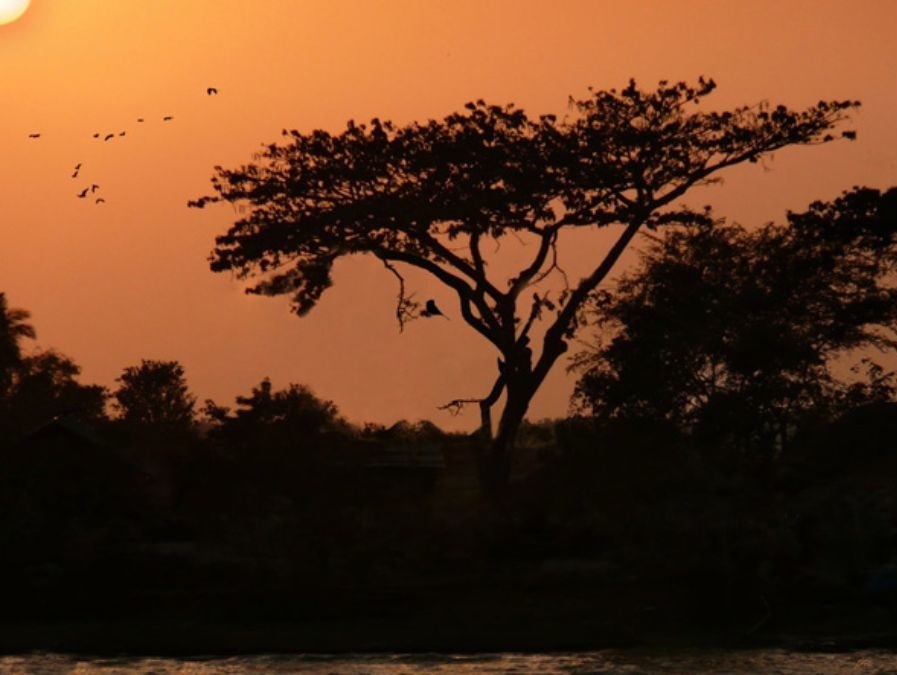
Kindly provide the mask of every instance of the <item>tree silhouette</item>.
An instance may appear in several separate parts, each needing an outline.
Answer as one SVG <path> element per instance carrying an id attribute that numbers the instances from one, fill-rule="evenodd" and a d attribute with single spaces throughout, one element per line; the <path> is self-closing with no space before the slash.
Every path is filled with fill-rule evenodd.
<path id="1" fill-rule="evenodd" d="M 21 342 L 23 338 L 35 339 L 36 335 L 34 328 L 26 322 L 30 318 L 30 314 L 27 310 L 9 307 L 5 294 L 0 291 L 0 398 L 6 394 L 13 379 L 13 371 L 22 361 Z"/>
<path id="2" fill-rule="evenodd" d="M 266 378 L 247 396 L 238 396 L 236 400 L 238 407 L 232 416 L 228 408 L 219 406 L 212 401 L 207 401 L 204 407 L 205 414 L 216 423 L 216 435 L 233 445 L 244 446 L 287 445 L 293 447 L 303 439 L 308 439 L 332 429 L 338 418 L 338 411 L 334 403 L 317 398 L 307 386 L 291 383 L 286 389 L 274 391 L 270 379 Z"/>
<path id="3" fill-rule="evenodd" d="M 193 428 L 195 398 L 188 390 L 184 368 L 176 361 L 142 360 L 140 365 L 125 368 L 121 376 L 115 380 L 121 384 L 114 393 L 115 405 L 120 413 L 121 420 L 127 425 L 142 431 L 169 433 L 188 432 Z"/>
<path id="4" fill-rule="evenodd" d="M 863 347 L 897 350 L 897 291 L 892 280 L 897 267 L 897 187 L 885 192 L 857 188 L 828 203 L 814 202 L 805 213 L 789 213 L 787 225 L 770 224 L 750 231 L 738 225 L 701 223 L 673 228 L 651 242 L 638 268 L 622 280 L 612 301 L 590 305 L 589 312 L 601 329 L 595 347 L 580 354 L 577 361 L 583 373 L 576 386 L 576 398 L 583 409 L 600 417 L 666 420 L 716 446 L 733 444 L 739 450 L 768 457 L 773 450 L 783 451 L 798 426 L 810 418 L 833 418 L 838 410 L 867 401 L 894 398 L 895 378 L 869 359 L 860 363 L 853 380 L 835 376 L 831 363 Z"/>
<path id="5" fill-rule="evenodd" d="M 715 172 L 743 162 L 757 162 L 763 155 L 786 146 L 824 143 L 835 138 L 829 133 L 858 102 L 823 102 L 800 112 L 764 104 L 708 113 L 698 104 L 715 89 L 715 82 L 701 78 L 696 85 L 660 83 L 654 91 L 641 91 L 632 80 L 624 90 L 593 91 L 583 100 L 570 99 L 571 115 L 560 122 L 553 114 L 533 119 L 514 106 L 487 105 L 482 99 L 441 120 L 398 126 L 374 118 L 369 125 L 349 123 L 343 133 L 284 131 L 285 142 L 266 145 L 255 163 L 233 169 L 215 168 L 212 194 L 190 202 L 195 208 L 222 201 L 248 206 L 248 212 L 219 237 L 210 259 L 212 271 L 230 271 L 256 281 L 246 292 L 267 295 L 289 295 L 296 314 L 306 314 L 331 284 L 332 264 L 342 256 L 366 252 L 378 257 L 401 284 L 396 311 L 400 327 L 420 310 L 405 290 L 402 265 L 427 272 L 457 294 L 461 317 L 499 351 L 499 373 L 486 397 L 454 400 L 448 407 L 479 403 L 483 442 L 479 458 L 482 483 L 489 493 L 500 492 L 509 477 L 514 439 L 532 398 L 576 331 L 581 307 L 591 297 L 639 230 L 703 217 L 675 204 L 690 188 L 713 181 Z M 597 255 L 591 273 L 554 295 L 524 292 L 554 273 L 563 278 L 558 243 L 562 230 L 621 225 L 618 240 L 602 255 Z M 532 258 L 511 278 L 490 277 L 486 244 L 510 235 L 534 242 Z M 494 436 L 491 411 L 504 393 L 505 404 Z M 535 325 L 544 328 L 538 353 L 533 351 Z"/>
<path id="6" fill-rule="evenodd" d="M 106 421 L 105 407 L 108 394 L 104 387 L 97 385 L 85 385 L 77 381 L 82 369 L 70 358 L 50 349 L 25 357 L 16 371 L 8 402 L 8 410 L 13 434 L 20 435 L 36 429 L 56 417 L 92 424 Z"/>

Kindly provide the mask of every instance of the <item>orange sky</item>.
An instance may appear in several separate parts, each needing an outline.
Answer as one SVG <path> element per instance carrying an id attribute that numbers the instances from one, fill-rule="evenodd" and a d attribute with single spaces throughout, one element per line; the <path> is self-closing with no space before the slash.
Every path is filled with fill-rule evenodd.
<path id="1" fill-rule="evenodd" d="M 213 166 L 247 162 L 261 143 L 276 141 L 282 128 L 341 130 L 347 119 L 364 120 L 376 116 L 401 123 L 446 115 L 474 98 L 523 106 L 529 113 L 564 112 L 568 95 L 584 96 L 587 87 L 621 87 L 633 76 L 642 84 L 711 76 L 721 85 L 708 104 L 719 108 L 767 100 L 799 108 L 822 99 L 860 99 L 864 106 L 855 120 L 859 141 L 780 151 L 767 169 L 754 164 L 729 171 L 725 184 L 704 192 L 696 199 L 745 224 L 758 224 L 857 184 L 881 188 L 897 184 L 897 1 L 812 0 L 651 2 L 487 0 L 418 1 L 204 0 L 35 0 L 20 21 L 0 27 L 0 279 L 11 305 L 31 310 L 40 346 L 57 348 L 83 366 L 83 381 L 112 386 L 123 368 L 146 358 L 180 360 L 200 401 L 209 397 L 226 406 L 268 375 L 276 387 L 305 382 L 355 422 L 429 418 L 449 429 L 472 429 L 478 421 L 473 410 L 455 419 L 435 407 L 454 398 L 485 395 L 494 376 L 495 355 L 457 316 L 451 321 L 416 321 L 400 336 L 393 317 L 394 281 L 378 263 L 358 257 L 337 264 L 335 285 L 311 314 L 301 320 L 288 313 L 286 300 L 245 296 L 229 276 L 210 273 L 204 258 L 235 215 L 228 207 L 188 210 L 186 201 L 207 193 Z M 564 415 L 572 385 L 561 362 L 532 405 L 530 418 Z M 454 305 L 446 291 L 420 277 L 413 277 L 418 297 L 434 297 L 445 307 Z M 568 250 L 570 269 L 579 270 L 596 243 Z M 91 181 L 101 185 L 102 206 L 74 195 Z M 103 144 L 90 134 L 123 131 L 128 134 Z M 78 180 L 69 177 L 77 161 L 84 163 Z M 207 85 L 220 89 L 216 98 L 205 95 Z"/>

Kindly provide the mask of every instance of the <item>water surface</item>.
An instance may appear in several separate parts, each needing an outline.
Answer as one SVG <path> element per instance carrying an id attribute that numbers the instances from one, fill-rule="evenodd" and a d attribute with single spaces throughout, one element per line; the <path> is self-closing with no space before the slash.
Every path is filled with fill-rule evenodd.
<path id="1" fill-rule="evenodd" d="M 541 654 L 508 653 L 469 655 L 437 654 L 365 654 L 341 655 L 311 654 L 192 658 L 163 658 L 151 657 L 129 658 L 90 657 L 43 653 L 0 657 L 0 673 L 14 675 L 97 674 L 210 675 L 268 673 L 310 673 L 314 675 L 399 675 L 423 673 L 479 674 L 500 673 L 535 674 L 566 673 L 623 673 L 630 675 L 645 673 L 773 673 L 784 675 L 820 673 L 851 674 L 897 674 L 897 652 L 866 650 L 844 653 L 811 653 L 782 650 L 726 651 L 686 651 L 670 652 L 625 650 L 603 650 L 591 652 Z"/>

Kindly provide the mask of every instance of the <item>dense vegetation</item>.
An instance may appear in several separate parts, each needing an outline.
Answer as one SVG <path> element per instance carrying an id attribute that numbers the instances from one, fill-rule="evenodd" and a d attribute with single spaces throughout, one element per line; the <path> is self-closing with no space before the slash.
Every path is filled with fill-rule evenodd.
<path id="1" fill-rule="evenodd" d="M 658 231 L 635 269 L 588 308 L 597 337 L 580 357 L 574 417 L 522 425 L 517 438 L 521 456 L 502 502 L 485 501 L 477 484 L 476 438 L 443 433 L 432 423 L 354 426 L 301 383 L 276 391 L 267 378 L 230 408 L 209 401 L 198 407 L 180 363 L 149 360 L 124 368 L 114 391 L 80 382 L 77 363 L 58 352 L 26 349 L 35 334 L 27 313 L 0 295 L 0 589 L 4 622 L 85 617 L 335 621 L 427 616 L 433 626 L 435 607 L 471 629 L 460 644 L 488 646 L 490 620 L 513 637 L 545 630 L 543 644 L 568 645 L 580 626 L 623 637 L 690 626 L 745 635 L 794 628 L 796 621 L 821 611 L 858 622 L 850 630 L 865 630 L 879 603 L 897 602 L 886 572 L 897 556 L 897 403 L 893 371 L 869 359 L 870 346 L 894 357 L 897 190 L 857 189 L 789 216 L 787 223 L 750 230 L 709 219 Z"/>

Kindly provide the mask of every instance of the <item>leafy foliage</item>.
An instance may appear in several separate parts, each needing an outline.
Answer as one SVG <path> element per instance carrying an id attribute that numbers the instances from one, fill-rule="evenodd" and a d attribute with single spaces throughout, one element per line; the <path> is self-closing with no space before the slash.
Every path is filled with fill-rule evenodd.
<path id="1" fill-rule="evenodd" d="M 591 307 L 589 312 L 603 331 L 592 348 L 578 355 L 577 366 L 583 373 L 574 394 L 581 408 L 605 417 L 664 419 L 716 441 L 727 438 L 768 448 L 785 442 L 801 419 L 865 400 L 894 397 L 894 375 L 868 359 L 859 365 L 854 383 L 836 377 L 831 367 L 836 359 L 867 346 L 889 351 L 897 348 L 897 291 L 893 279 L 897 257 L 897 188 L 885 192 L 856 188 L 829 203 L 814 202 L 805 213 L 788 213 L 788 225 L 770 224 L 751 232 L 737 225 L 701 223 L 670 229 L 644 252 L 641 267 L 621 280 L 617 295 Z"/>
<path id="2" fill-rule="evenodd" d="M 56 417 L 64 417 L 85 422 L 96 422 L 105 419 L 106 390 L 102 386 L 81 384 L 78 380 L 81 369 L 71 358 L 51 350 L 23 353 L 21 340 L 36 337 L 36 331 L 28 321 L 30 313 L 26 310 L 9 307 L 4 293 L 0 293 L 0 436 L 5 442 L 18 439 Z"/>
<path id="3" fill-rule="evenodd" d="M 265 378 L 258 386 L 253 388 L 251 395 L 235 398 L 239 407 L 232 416 L 228 409 L 208 400 L 203 410 L 215 424 L 215 436 L 236 447 L 299 446 L 311 438 L 332 430 L 338 424 L 338 410 L 332 402 L 317 398 L 306 385 L 290 384 L 286 389 L 275 391 L 269 379 Z"/>
<path id="4" fill-rule="evenodd" d="M 30 313 L 25 310 L 16 308 L 9 308 L 5 293 L 0 292 L 0 396 L 5 394 L 12 380 L 13 370 L 22 362 L 21 343 L 22 338 L 36 338 L 36 333 L 34 329 L 27 321 L 30 317 Z"/>
<path id="5" fill-rule="evenodd" d="M 187 432 L 193 427 L 195 398 L 188 390 L 184 368 L 176 361 L 142 360 L 140 365 L 127 367 L 116 381 L 121 383 L 114 396 L 121 420 L 127 425 L 144 431 L 173 432 Z"/>

